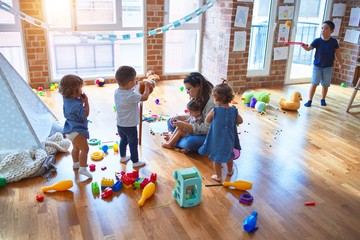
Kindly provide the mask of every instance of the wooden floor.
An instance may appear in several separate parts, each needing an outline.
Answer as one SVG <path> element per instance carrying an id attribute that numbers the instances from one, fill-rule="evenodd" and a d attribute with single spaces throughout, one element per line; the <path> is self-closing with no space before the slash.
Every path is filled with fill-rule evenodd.
<path id="1" fill-rule="evenodd" d="M 73 171 L 70 153 L 57 155 L 57 172 L 49 182 L 40 177 L 9 184 L 0 189 L 0 239 L 198 239 L 317 239 L 360 239 L 360 109 L 351 109 L 352 114 L 345 111 L 352 92 L 352 88 L 330 87 L 326 107 L 320 107 L 320 89 L 318 89 L 312 108 L 301 107 L 297 113 L 278 109 L 278 100 L 282 97 L 288 98 L 292 91 L 297 90 L 303 94 L 304 103 L 307 99 L 309 84 L 288 86 L 282 89 L 258 89 L 271 92 L 271 101 L 266 114 L 262 115 L 247 107 L 240 100 L 240 95 L 236 96 L 237 105 L 244 120 L 243 124 L 239 127 L 240 139 L 243 150 L 240 159 L 236 160 L 235 173 L 228 181 L 245 180 L 253 182 L 253 189 L 249 191 L 255 199 L 251 206 L 240 204 L 239 197 L 243 192 L 222 187 L 204 187 L 205 183 L 215 183 L 209 178 L 213 174 L 212 161 L 195 153 L 185 155 L 177 151 L 161 148 L 162 136 L 150 134 L 148 122 L 144 122 L 142 144 L 139 148 L 140 157 L 148 163 L 140 172 L 140 176 L 149 177 L 151 173 L 156 173 L 158 177 L 156 192 L 141 208 L 136 204 L 141 197 L 141 189 L 122 190 L 111 198 L 104 200 L 92 194 L 91 181 Z M 107 84 L 103 87 L 86 86 L 84 90 L 88 94 L 91 106 L 90 121 L 90 136 L 106 142 L 117 141 L 113 95 L 116 85 Z M 176 114 L 184 111 L 188 97 L 181 89 L 182 81 L 165 81 L 159 83 L 148 101 L 144 103 L 144 112 L 149 111 L 153 114 Z M 203 178 L 202 199 L 200 205 L 188 208 L 181 208 L 171 195 L 174 185 L 173 170 L 193 166 L 198 169 Z M 101 177 L 114 178 L 115 171 L 132 171 L 132 163 L 120 164 L 119 155 L 111 151 L 102 161 L 94 162 L 89 159 L 88 164 L 95 163 L 97 167 L 92 181 L 100 183 Z M 40 203 L 34 199 L 42 187 L 64 179 L 72 179 L 75 185 L 67 192 L 46 193 L 44 202 Z M 44 100 L 58 118 L 62 118 L 62 100 L 59 92 L 46 92 Z M 258 211 L 258 230 L 250 234 L 242 230 L 243 219 L 253 211 Z M 303 206 L 306 201 L 314 201 L 316 206 Z M 97 151 L 97 147 L 91 147 L 90 151 Z M 360 102 L 359 95 L 354 102 Z M 160 104 L 155 104 L 155 99 L 159 100 Z M 102 171 L 104 165 L 107 169 Z"/>

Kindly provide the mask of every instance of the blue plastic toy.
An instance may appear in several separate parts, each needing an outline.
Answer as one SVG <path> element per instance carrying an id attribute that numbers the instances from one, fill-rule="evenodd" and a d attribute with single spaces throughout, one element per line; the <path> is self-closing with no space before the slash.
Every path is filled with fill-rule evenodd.
<path id="1" fill-rule="evenodd" d="M 255 211 L 253 212 L 252 213 L 252 214 L 246 217 L 243 222 L 243 229 L 247 232 L 252 232 L 258 229 L 258 227 L 256 227 L 257 221 L 257 217 L 258 213 Z"/>
<path id="2" fill-rule="evenodd" d="M 112 187 L 112 190 L 115 192 L 119 192 L 122 187 L 123 187 L 123 183 L 121 181 L 117 181 Z"/>
<path id="3" fill-rule="evenodd" d="M 195 206 L 199 204 L 201 200 L 202 184 L 202 179 L 196 167 L 190 167 L 192 168 L 179 169 L 174 171 L 173 175 L 175 179 L 175 188 L 173 191 L 173 195 L 176 200 L 181 207 L 190 207 Z"/>

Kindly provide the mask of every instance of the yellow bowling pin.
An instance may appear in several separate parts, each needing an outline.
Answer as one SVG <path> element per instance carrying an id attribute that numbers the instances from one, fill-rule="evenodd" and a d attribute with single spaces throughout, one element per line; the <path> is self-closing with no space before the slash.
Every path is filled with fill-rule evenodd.
<path id="1" fill-rule="evenodd" d="M 44 192 L 51 190 L 59 191 L 63 191 L 67 190 L 73 186 L 73 181 L 71 180 L 62 180 L 54 184 L 49 186 L 45 186 L 41 188 L 41 191 Z"/>
<path id="2" fill-rule="evenodd" d="M 145 186 L 143 190 L 141 199 L 138 202 L 138 204 L 140 207 L 144 205 L 145 201 L 153 195 L 155 191 L 155 187 L 156 188 L 154 183 L 152 182 L 151 182 Z"/>

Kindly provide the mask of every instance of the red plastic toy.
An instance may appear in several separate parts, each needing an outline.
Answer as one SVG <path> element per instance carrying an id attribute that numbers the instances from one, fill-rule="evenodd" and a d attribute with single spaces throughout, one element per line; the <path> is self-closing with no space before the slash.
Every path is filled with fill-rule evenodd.
<path id="1" fill-rule="evenodd" d="M 90 171 L 95 171 L 96 169 L 96 165 L 94 164 L 90 164 L 89 167 Z"/>
<path id="2" fill-rule="evenodd" d="M 36 196 L 36 200 L 39 202 L 45 201 L 44 200 L 44 196 L 41 194 L 39 192 Z"/>
<path id="3" fill-rule="evenodd" d="M 102 198 L 105 199 L 103 198 L 107 198 L 111 196 L 112 196 L 113 192 L 113 190 L 109 187 L 107 187 L 103 192 L 101 195 Z"/>

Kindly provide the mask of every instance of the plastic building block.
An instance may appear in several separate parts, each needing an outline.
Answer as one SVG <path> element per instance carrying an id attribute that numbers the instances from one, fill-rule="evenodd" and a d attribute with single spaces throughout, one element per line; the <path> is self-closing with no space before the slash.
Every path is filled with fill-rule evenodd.
<path id="1" fill-rule="evenodd" d="M 147 184 L 151 182 L 150 181 L 148 178 L 143 178 L 145 179 L 141 182 L 140 187 L 140 189 L 144 189 Z"/>
<path id="2" fill-rule="evenodd" d="M 119 192 L 122 187 L 123 187 L 123 183 L 121 181 L 117 181 L 112 187 L 112 190 L 115 192 Z"/>
<path id="3" fill-rule="evenodd" d="M 113 192 L 113 190 L 109 187 L 107 187 L 103 192 L 101 195 L 102 198 L 107 198 L 111 196 L 112 196 Z"/>
<path id="4" fill-rule="evenodd" d="M 156 173 L 152 173 L 150 176 L 150 181 L 155 183 L 157 179 L 157 174 Z"/>
<path id="5" fill-rule="evenodd" d="M 126 189 L 128 189 L 132 188 L 133 185 L 132 184 L 128 185 L 127 185 L 123 183 L 123 187 Z"/>
<path id="6" fill-rule="evenodd" d="M 145 178 L 140 178 L 136 179 L 136 180 L 134 184 L 135 188 L 140 189 L 140 185 L 144 179 Z"/>
<path id="7" fill-rule="evenodd" d="M 97 182 L 93 182 L 91 183 L 92 193 L 95 194 L 99 194 L 100 192 L 100 190 Z"/>
<path id="8" fill-rule="evenodd" d="M 190 168 L 180 169 L 174 171 L 173 175 L 175 179 L 175 188 L 173 191 L 173 195 L 177 202 L 181 207 L 190 207 L 198 205 L 201 202 L 202 183 L 201 177 L 198 171 L 194 166 Z"/>
<path id="9" fill-rule="evenodd" d="M 111 188 L 114 184 L 114 180 L 112 179 L 106 178 L 102 178 L 101 183 L 101 189 L 103 190 L 108 187 L 109 187 Z"/>

